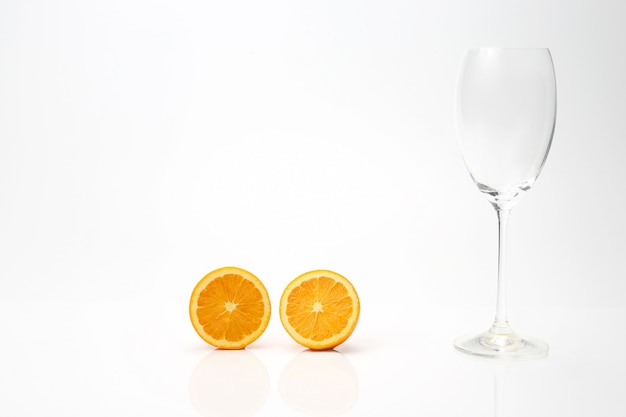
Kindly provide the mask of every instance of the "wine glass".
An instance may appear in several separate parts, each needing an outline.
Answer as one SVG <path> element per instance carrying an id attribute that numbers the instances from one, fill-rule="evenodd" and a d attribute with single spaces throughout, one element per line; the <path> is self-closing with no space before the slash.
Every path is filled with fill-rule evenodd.
<path id="1" fill-rule="evenodd" d="M 457 90 L 456 117 L 458 136 L 465 164 L 478 189 L 485 195 L 497 212 L 499 234 L 497 299 L 495 319 L 490 329 L 482 334 L 457 338 L 453 345 L 462 352 L 486 357 L 509 358 L 537 358 L 547 356 L 548 345 L 540 340 L 517 336 L 509 325 L 506 312 L 506 245 L 507 223 L 511 209 L 517 202 L 520 196 L 531 188 L 540 173 L 548 155 L 554 133 L 556 110 L 556 85 L 554 69 L 550 51 L 544 48 L 480 48 L 467 50 L 464 57 Z"/>

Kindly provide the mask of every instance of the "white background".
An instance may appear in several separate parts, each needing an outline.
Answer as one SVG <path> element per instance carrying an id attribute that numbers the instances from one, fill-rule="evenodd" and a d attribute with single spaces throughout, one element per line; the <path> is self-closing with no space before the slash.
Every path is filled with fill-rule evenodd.
<path id="1" fill-rule="evenodd" d="M 395 415 L 623 415 L 626 364 L 623 360 L 626 229 L 623 207 L 626 48 L 625 5 L 619 1 L 222 1 L 0 1 L 0 415 L 253 415 L 235 407 L 247 403 L 255 415 L 306 415 L 307 390 L 284 389 L 312 383 L 300 369 L 318 369 L 317 382 L 344 394 L 334 402 L 312 401 L 340 414 L 360 416 Z M 536 185 L 513 210 L 510 226 L 509 317 L 515 329 L 545 339 L 552 347 L 548 359 L 508 369 L 501 413 L 494 409 L 493 363 L 471 361 L 451 348 L 454 336 L 487 329 L 495 306 L 496 216 L 465 170 L 455 137 L 453 96 L 463 49 L 478 46 L 535 46 L 551 48 L 558 84 L 557 126 L 551 153 Z M 186 315 L 189 296 L 196 282 L 212 269 L 232 264 L 253 271 L 266 285 L 275 308 L 286 284 L 305 270 L 331 268 L 352 280 L 362 300 L 361 320 L 353 336 L 333 354 L 310 356 L 282 330 L 276 307 L 267 332 L 244 352 L 217 352 L 197 338 Z"/>

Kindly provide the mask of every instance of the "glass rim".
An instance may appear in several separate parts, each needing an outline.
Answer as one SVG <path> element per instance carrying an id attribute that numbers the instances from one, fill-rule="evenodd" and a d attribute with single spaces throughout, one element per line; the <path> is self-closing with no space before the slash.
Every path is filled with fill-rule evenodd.
<path id="1" fill-rule="evenodd" d="M 547 47 L 513 47 L 491 46 L 485 46 L 483 47 L 472 47 L 466 48 L 466 51 L 488 51 L 490 50 L 497 51 L 501 50 L 506 51 L 518 50 L 522 51 L 527 50 L 527 51 L 538 50 L 551 50 Z"/>

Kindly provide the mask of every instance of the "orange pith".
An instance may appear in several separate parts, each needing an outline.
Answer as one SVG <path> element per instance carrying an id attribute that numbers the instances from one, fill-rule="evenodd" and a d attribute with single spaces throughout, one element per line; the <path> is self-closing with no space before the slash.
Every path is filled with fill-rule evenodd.
<path id="1" fill-rule="evenodd" d="M 360 311 L 359 298 L 352 284 L 344 277 L 332 271 L 324 270 L 318 270 L 305 273 L 298 277 L 289 284 L 282 295 L 280 303 L 280 316 L 283 326 L 295 341 L 311 349 L 320 350 L 333 348 L 342 343 L 351 335 L 357 323 Z"/>
<path id="2" fill-rule="evenodd" d="M 266 289 L 258 278 L 249 272 L 235 267 L 224 267 L 211 272 L 199 281 L 192 293 L 189 308 L 190 317 L 194 328 L 200 337 L 208 343 L 216 347 L 224 349 L 242 349 L 257 339 L 264 331 L 269 323 L 270 311 L 270 303 Z"/>

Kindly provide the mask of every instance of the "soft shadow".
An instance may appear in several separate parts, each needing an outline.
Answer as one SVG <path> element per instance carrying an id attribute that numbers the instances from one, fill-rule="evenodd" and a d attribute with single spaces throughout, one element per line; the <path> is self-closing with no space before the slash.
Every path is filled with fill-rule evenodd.
<path id="1" fill-rule="evenodd" d="M 359 390 L 357 373 L 348 359 L 338 351 L 315 351 L 305 350 L 294 357 L 283 370 L 279 382 L 279 390 L 281 398 L 292 409 L 311 416 L 336 416 L 346 412 L 356 403 Z"/>
<path id="2" fill-rule="evenodd" d="M 267 400 L 270 386 L 269 374 L 261 361 L 253 354 L 246 350 L 214 350 L 199 361 L 190 377 L 189 384 L 189 393 L 191 402 L 198 413 L 203 416 L 236 417 L 247 417 L 255 415 Z"/>

